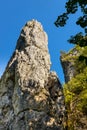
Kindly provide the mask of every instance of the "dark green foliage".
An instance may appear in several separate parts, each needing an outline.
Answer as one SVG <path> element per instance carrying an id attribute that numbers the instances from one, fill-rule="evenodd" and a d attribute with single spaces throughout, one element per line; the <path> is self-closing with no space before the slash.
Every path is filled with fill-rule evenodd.
<path id="1" fill-rule="evenodd" d="M 77 34 L 74 36 L 70 36 L 72 37 L 68 40 L 70 44 L 71 43 L 76 44 L 82 47 L 87 46 L 87 36 L 83 36 L 81 32 Z"/>
<path id="2" fill-rule="evenodd" d="M 61 26 L 61 22 L 63 22 L 59 19 L 63 19 L 63 16 L 65 21 L 63 25 L 65 25 L 67 20 L 67 18 L 70 18 L 68 17 L 70 13 L 71 14 L 77 13 L 76 12 L 78 9 L 80 7 L 83 14 L 83 16 L 78 18 L 77 22 L 75 22 L 83 28 L 87 26 L 87 1 L 85 0 L 68 0 L 68 3 L 67 1 L 65 5 L 66 11 L 66 12 L 59 16 L 58 17 L 55 23 L 56 26 L 57 24 L 57 27 Z"/>
<path id="3" fill-rule="evenodd" d="M 79 61 L 85 63 L 86 66 L 87 64 L 87 57 L 81 55 L 80 57 L 79 55 Z"/>
<path id="4" fill-rule="evenodd" d="M 69 18 L 67 14 L 68 13 L 63 13 L 62 15 L 58 16 L 57 21 L 56 20 L 55 24 L 58 28 L 59 26 L 63 27 L 66 23 L 67 19 Z"/>
<path id="5" fill-rule="evenodd" d="M 77 19 L 76 24 L 80 26 L 80 27 L 84 29 L 85 35 L 84 35 L 81 33 L 76 34 L 75 36 L 71 36 L 71 39 L 67 41 L 69 41 L 71 43 L 76 44 L 82 46 L 87 46 L 87 0 L 68 0 L 68 3 L 67 1 L 65 5 L 66 11 L 66 12 L 59 16 L 58 17 L 54 24 L 58 27 L 63 27 L 66 23 L 69 18 L 70 13 L 71 14 L 75 14 L 78 9 L 79 8 L 80 8 L 83 16 L 81 16 Z M 86 39 L 83 38 L 86 37 Z"/>
<path id="6" fill-rule="evenodd" d="M 87 25 L 87 15 L 86 15 L 79 17 L 78 22 L 77 20 L 76 24 L 82 26 L 80 27 L 85 28 Z M 87 12 L 86 11 L 86 13 L 87 13 Z"/>

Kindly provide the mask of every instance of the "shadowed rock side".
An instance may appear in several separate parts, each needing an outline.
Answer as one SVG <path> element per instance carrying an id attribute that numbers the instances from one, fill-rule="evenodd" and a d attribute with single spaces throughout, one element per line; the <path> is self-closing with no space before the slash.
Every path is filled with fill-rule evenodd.
<path id="1" fill-rule="evenodd" d="M 48 42 L 46 33 L 44 32 L 42 27 L 40 23 L 34 20 L 31 21 L 26 23 L 26 24 L 22 30 L 19 39 L 18 39 L 16 48 L 14 53 L 8 64 L 6 69 L 0 81 L 0 130 L 64 130 L 65 116 L 64 95 L 63 97 L 62 87 L 57 76 L 55 72 L 50 72 L 50 57 L 48 51 L 47 42 Z"/>

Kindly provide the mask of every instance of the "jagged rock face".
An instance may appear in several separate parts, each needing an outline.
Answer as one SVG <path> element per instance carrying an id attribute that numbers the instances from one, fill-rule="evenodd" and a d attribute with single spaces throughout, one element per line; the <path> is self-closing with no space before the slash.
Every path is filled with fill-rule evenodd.
<path id="1" fill-rule="evenodd" d="M 65 116 L 64 95 L 63 97 L 62 87 L 57 76 L 55 72 L 50 72 L 50 57 L 48 51 L 47 42 L 48 42 L 46 33 L 44 32 L 42 27 L 40 23 L 34 20 L 27 23 L 22 30 L 19 38 L 17 44 L 15 51 L 9 62 L 5 71 L 0 81 L 0 130 L 63 130 L 64 128 Z"/>
<path id="2" fill-rule="evenodd" d="M 60 59 L 62 67 L 64 74 L 65 83 L 66 83 L 72 79 L 76 74 L 75 65 L 74 66 L 75 58 L 72 57 L 80 56 L 79 55 L 79 51 L 77 51 L 74 47 L 71 51 L 73 52 L 71 53 L 69 53 L 61 54 Z"/>
<path id="3" fill-rule="evenodd" d="M 62 61 L 61 59 L 61 63 L 63 70 L 64 74 L 64 78 L 66 83 L 72 79 L 73 76 L 74 78 L 75 73 L 75 69 L 73 65 L 70 61 Z"/>

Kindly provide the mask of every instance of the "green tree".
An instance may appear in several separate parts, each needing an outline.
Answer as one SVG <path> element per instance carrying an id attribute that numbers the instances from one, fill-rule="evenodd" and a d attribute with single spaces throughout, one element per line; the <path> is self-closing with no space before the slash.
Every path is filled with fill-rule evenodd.
<path id="1" fill-rule="evenodd" d="M 82 16 L 81 16 L 77 19 L 76 24 L 80 26 L 80 27 L 84 29 L 84 34 L 81 32 L 80 32 L 74 36 L 70 36 L 72 37 L 68 40 L 70 43 L 76 44 L 82 47 L 83 46 L 87 46 L 87 0 L 68 0 L 68 2 L 66 2 L 65 6 L 66 10 L 67 11 L 62 14 L 63 15 L 58 16 L 57 20 L 55 22 L 56 27 L 63 27 L 66 23 L 69 18 L 70 14 L 75 14 L 78 10 L 78 8 L 80 8 L 82 12 Z"/>
<path id="2" fill-rule="evenodd" d="M 59 16 L 58 17 L 56 21 L 55 20 L 55 25 L 58 27 L 64 27 L 64 25 L 68 22 L 66 21 L 70 18 L 70 14 L 75 14 L 78 9 L 81 9 L 82 13 L 82 16 L 79 16 L 79 18 L 77 18 L 76 24 L 83 28 L 84 32 L 85 33 L 79 32 L 74 36 L 70 36 L 72 37 L 68 40 L 70 44 L 71 43 L 76 44 L 76 46 L 66 54 L 67 53 L 62 53 L 61 58 L 62 58 L 62 62 L 71 62 L 75 70 L 75 74 L 73 78 L 67 83 L 65 83 L 63 88 L 65 97 L 65 102 L 67 110 L 67 130 L 68 130 L 87 129 L 87 126 L 85 122 L 87 122 L 87 0 L 67 0 L 66 5 L 65 3 L 66 12 Z M 75 49 L 77 53 L 78 51 L 78 54 L 74 56 L 73 54 L 74 52 Z M 83 119 L 85 120 L 80 120 Z"/>

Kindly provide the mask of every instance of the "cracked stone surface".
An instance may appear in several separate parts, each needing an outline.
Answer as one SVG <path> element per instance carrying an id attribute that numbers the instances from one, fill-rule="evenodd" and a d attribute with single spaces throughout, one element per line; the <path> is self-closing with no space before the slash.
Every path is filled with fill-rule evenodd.
<path id="1" fill-rule="evenodd" d="M 50 65 L 51 65 L 49 52 L 48 51 L 48 42 L 47 35 L 43 30 L 43 29 L 42 25 L 38 22 L 34 20 L 33 20 L 26 23 L 21 32 L 14 52 L 9 62 L 3 75 L 0 80 L 0 130 L 63 130 L 64 128 L 65 116 L 65 111 L 64 98 L 61 84 L 55 72 L 50 72 Z"/>

